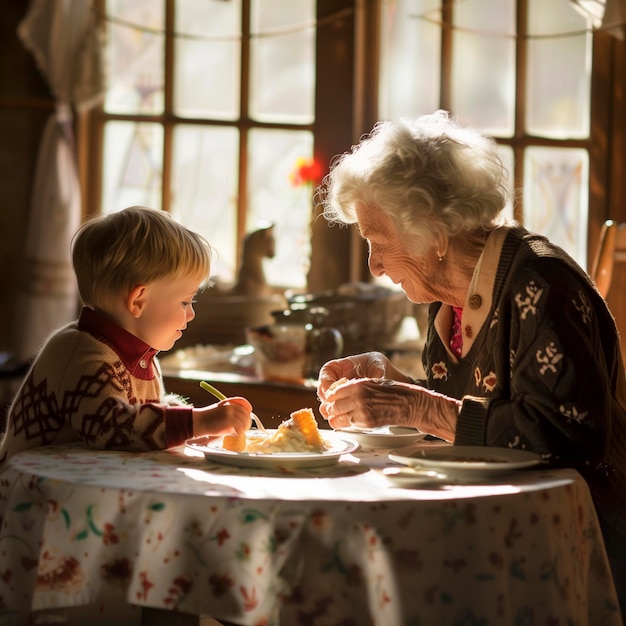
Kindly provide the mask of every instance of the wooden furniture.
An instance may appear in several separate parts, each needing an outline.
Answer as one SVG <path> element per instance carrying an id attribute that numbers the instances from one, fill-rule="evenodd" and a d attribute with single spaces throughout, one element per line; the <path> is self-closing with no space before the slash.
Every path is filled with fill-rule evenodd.
<path id="1" fill-rule="evenodd" d="M 607 220 L 602 226 L 596 253 L 591 267 L 590 276 L 595 282 L 601 295 L 605 298 L 609 309 L 614 317 L 621 336 L 621 352 L 623 361 L 626 362 L 626 297 L 626 252 L 626 222 L 619 222 L 612 220 Z"/>
<path id="2" fill-rule="evenodd" d="M 626 262 L 626 223 L 619 223 L 613 220 L 607 220 L 603 225 L 601 231 L 597 250 L 590 274 L 591 277 L 595 282 L 602 296 L 607 299 L 611 286 L 616 263 L 622 263 Z"/>
<path id="3" fill-rule="evenodd" d="M 216 402 L 199 384 L 201 380 L 207 381 L 228 396 L 242 396 L 250 401 L 256 413 L 267 428 L 275 427 L 297 409 L 311 407 L 321 428 L 328 428 L 328 424 L 319 412 L 319 402 L 314 384 L 301 385 L 266 381 L 233 373 L 217 373 L 195 370 L 176 370 L 164 369 L 164 383 L 167 391 L 188 398 L 194 404 L 201 407 Z"/>

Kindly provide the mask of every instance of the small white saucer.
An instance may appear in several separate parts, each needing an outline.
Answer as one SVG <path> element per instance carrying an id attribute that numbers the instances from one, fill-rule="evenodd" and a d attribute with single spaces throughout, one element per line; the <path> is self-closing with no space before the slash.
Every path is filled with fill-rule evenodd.
<path id="1" fill-rule="evenodd" d="M 395 426 L 384 426 L 368 430 L 353 428 L 338 429 L 337 431 L 360 444 L 362 448 L 377 449 L 388 449 L 404 447 L 424 438 L 427 435 L 414 428 Z"/>

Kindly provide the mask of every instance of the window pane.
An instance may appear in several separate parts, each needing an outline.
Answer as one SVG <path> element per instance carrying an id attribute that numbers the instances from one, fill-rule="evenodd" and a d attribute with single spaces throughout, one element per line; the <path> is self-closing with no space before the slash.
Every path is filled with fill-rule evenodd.
<path id="1" fill-rule="evenodd" d="M 589 181 L 588 151 L 580 149 L 531 147 L 525 150 L 524 165 L 524 224 L 529 230 L 543 234 L 566 250 L 583 268 L 587 268 L 587 227 L 588 211 L 587 192 Z"/>
<path id="2" fill-rule="evenodd" d="M 162 163 L 163 143 L 163 131 L 161 125 L 150 123 L 116 122 L 107 122 L 104 128 L 103 157 L 102 212 L 116 211 L 132 205 L 144 205 L 153 208 L 161 208 Z"/>
<path id="3" fill-rule="evenodd" d="M 289 178 L 299 158 L 311 158 L 313 154 L 313 134 L 306 131 L 284 131 L 253 129 L 249 135 L 249 208 L 247 232 L 251 232 L 267 222 L 275 223 L 276 256 L 264 264 L 267 281 L 273 285 L 300 288 L 305 287 L 310 258 L 310 226 L 313 190 L 309 183 L 295 188 Z"/>
<path id="4" fill-rule="evenodd" d="M 514 181 L 514 162 L 515 162 L 513 149 L 511 147 L 499 144 L 498 147 L 498 153 L 507 172 L 508 176 L 507 180 L 508 184 L 509 197 L 506 205 L 503 210 L 503 214 L 512 220 L 514 217 L 515 186 Z"/>
<path id="5" fill-rule="evenodd" d="M 528 27 L 529 32 L 528 51 L 528 72 L 526 129 L 530 134 L 554 138 L 586 138 L 589 134 L 591 58 L 592 35 L 584 32 L 588 27 L 588 22 L 574 7 L 574 3 L 539 0 L 529 0 Z M 582 34 L 546 37 L 547 34 L 576 33 Z"/>
<path id="6" fill-rule="evenodd" d="M 106 58 L 109 84 L 104 103 L 104 110 L 111 113 L 159 113 L 163 111 L 164 93 L 164 2 L 157 0 L 106 0 L 107 21 L 107 31 Z"/>
<path id="7" fill-rule="evenodd" d="M 441 56 L 441 28 L 438 24 L 441 20 L 441 0 L 381 0 L 381 45 L 379 101 L 379 116 L 383 119 L 396 119 L 403 116 L 414 117 L 430 113 L 439 108 Z"/>
<path id="8" fill-rule="evenodd" d="M 274 0 L 267 2 L 251 0 L 251 83 L 249 108 L 251 117 L 260 121 L 273 121 L 299 123 L 312 123 L 314 119 L 315 79 L 315 20 L 316 0 Z"/>
<path id="9" fill-rule="evenodd" d="M 199 0 L 176 0 L 176 31 L 179 35 L 175 40 L 175 56 L 174 105 L 175 111 L 179 116 L 234 120 L 239 118 L 241 46 L 241 0 L 230 0 L 226 2 Z"/>
<path id="10" fill-rule="evenodd" d="M 239 146 L 239 134 L 236 128 L 179 125 L 174 129 L 171 201 L 171 213 L 188 227 L 204 235 L 216 252 L 212 260 L 211 274 L 226 283 L 234 283 L 237 258 L 237 230 L 236 225 Z"/>
<path id="11" fill-rule="evenodd" d="M 452 109 L 461 123 L 476 126 L 493 136 L 511 137 L 514 133 L 515 85 L 516 0 L 467 0 L 454 4 L 454 17 L 452 73 L 451 91 Z"/>

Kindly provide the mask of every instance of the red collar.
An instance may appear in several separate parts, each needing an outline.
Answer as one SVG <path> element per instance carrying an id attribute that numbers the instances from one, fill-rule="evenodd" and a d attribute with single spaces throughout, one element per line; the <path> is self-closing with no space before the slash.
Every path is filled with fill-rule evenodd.
<path id="1" fill-rule="evenodd" d="M 78 321 L 78 328 L 93 335 L 115 351 L 131 374 L 137 378 L 145 380 L 150 380 L 154 378 L 154 367 L 153 360 L 158 351 L 118 325 L 104 315 L 88 307 L 84 307 Z"/>

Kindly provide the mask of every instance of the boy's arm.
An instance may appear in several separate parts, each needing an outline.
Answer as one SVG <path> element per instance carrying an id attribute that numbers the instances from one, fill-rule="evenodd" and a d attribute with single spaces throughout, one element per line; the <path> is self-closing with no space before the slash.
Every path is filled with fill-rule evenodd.
<path id="1" fill-rule="evenodd" d="M 96 411 L 82 411 L 73 418 L 74 428 L 82 440 L 91 447 L 102 449 L 133 450 L 139 451 L 157 449 L 163 449 L 182 444 L 187 439 L 193 437 L 193 407 L 184 405 L 174 406 L 157 400 L 131 404 L 119 397 L 109 396 L 95 407 Z M 83 408 L 88 408 L 83 401 Z"/>

